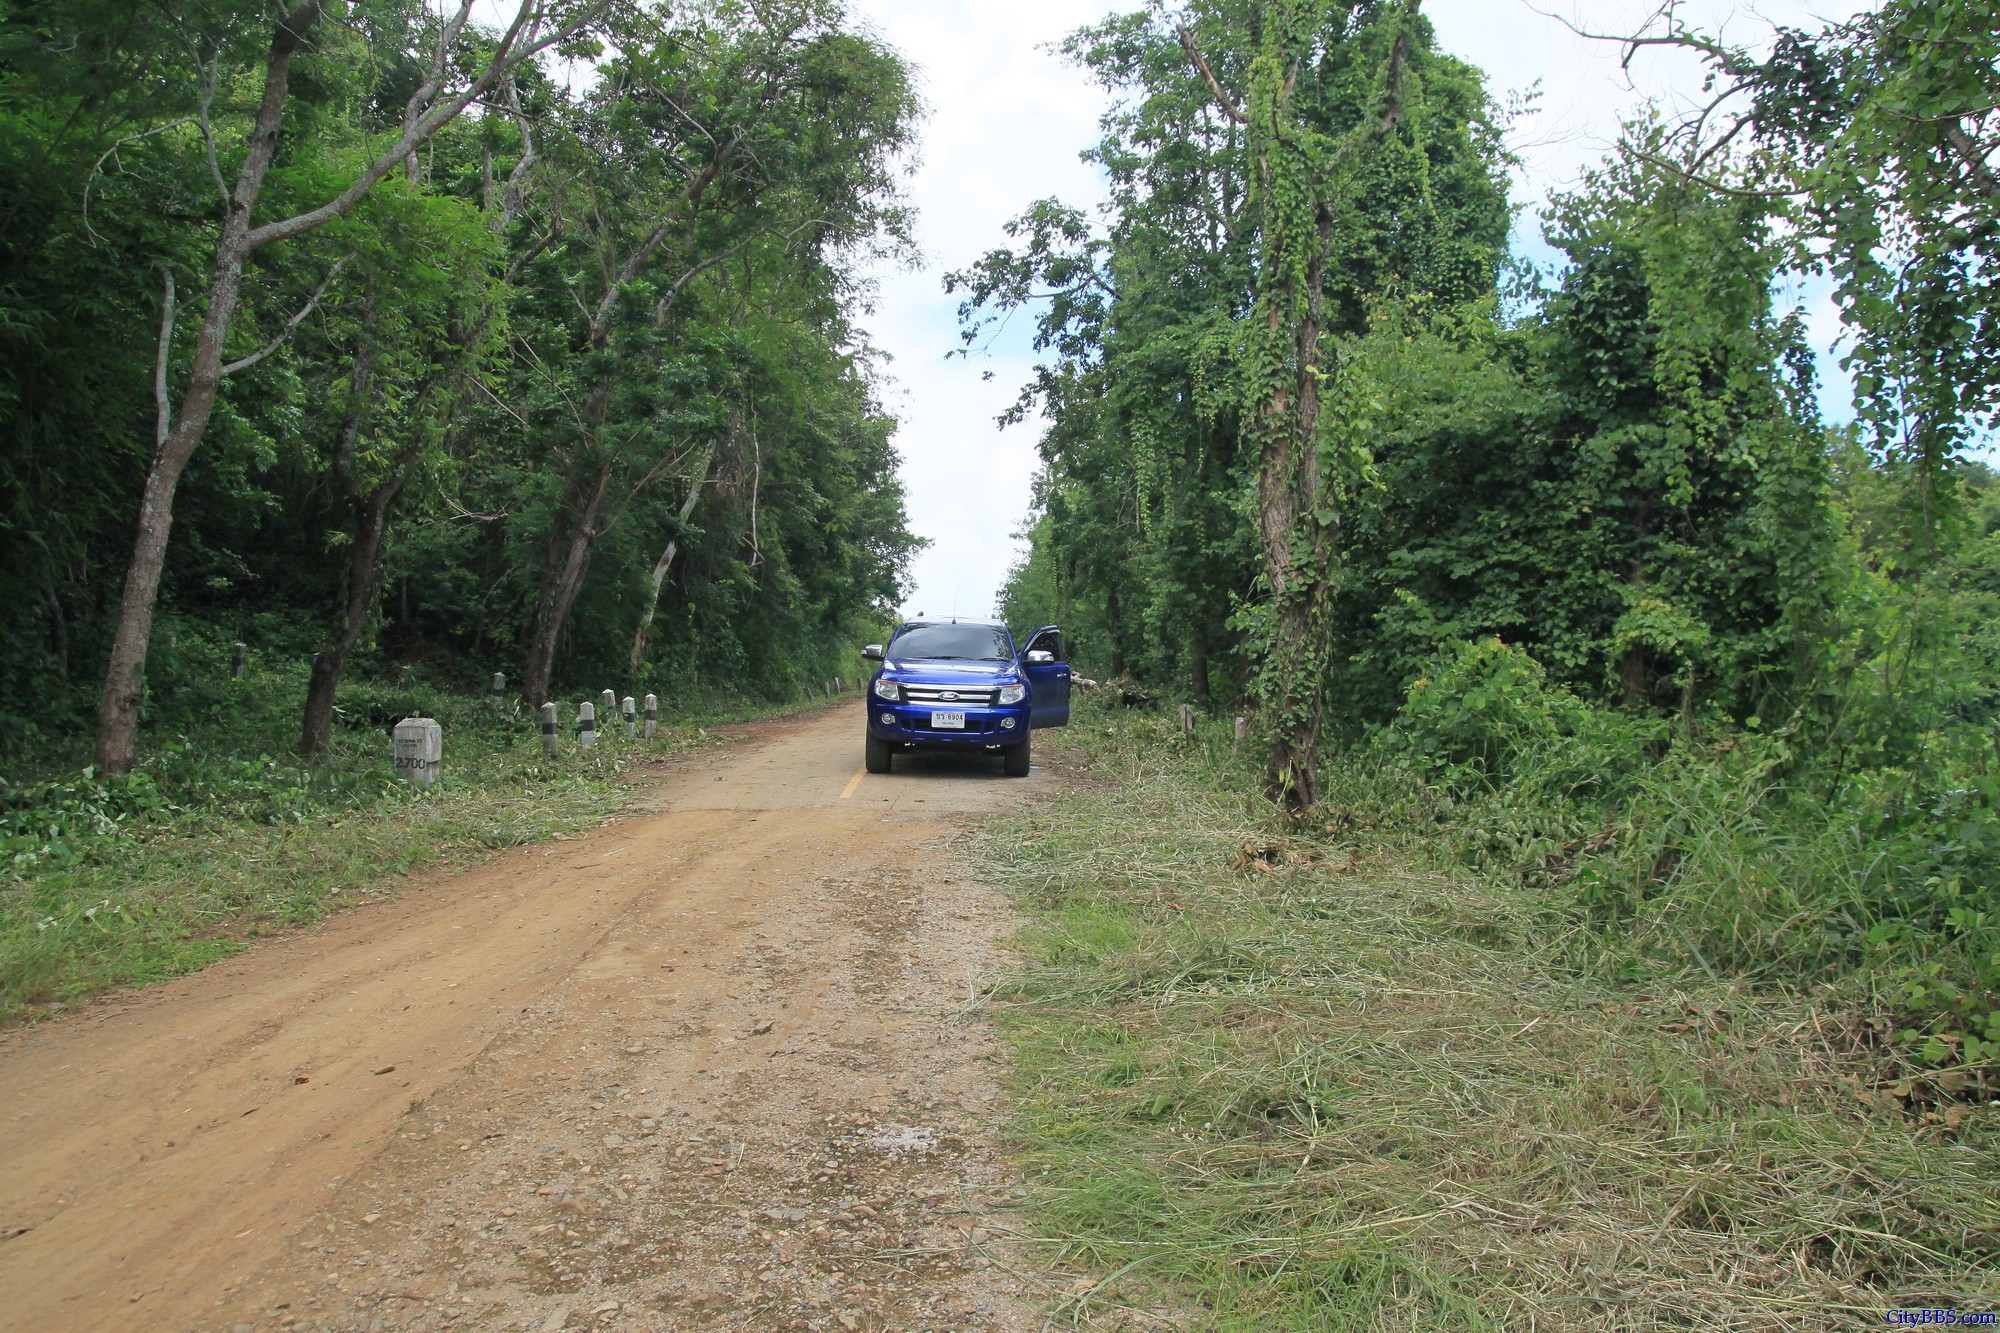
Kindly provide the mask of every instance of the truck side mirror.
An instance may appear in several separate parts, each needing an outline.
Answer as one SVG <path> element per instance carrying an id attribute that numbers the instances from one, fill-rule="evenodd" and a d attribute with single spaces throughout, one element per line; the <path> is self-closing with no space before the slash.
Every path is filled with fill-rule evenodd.
<path id="1" fill-rule="evenodd" d="M 866 660 L 881 661 L 884 657 L 883 646 L 879 644 L 865 645 L 861 650 L 861 656 Z"/>
<path id="2" fill-rule="evenodd" d="M 1053 652 L 1041 650 L 1032 650 L 1027 653 L 1026 657 L 1029 664 L 1038 665 L 1054 663 L 1055 659 Z"/>

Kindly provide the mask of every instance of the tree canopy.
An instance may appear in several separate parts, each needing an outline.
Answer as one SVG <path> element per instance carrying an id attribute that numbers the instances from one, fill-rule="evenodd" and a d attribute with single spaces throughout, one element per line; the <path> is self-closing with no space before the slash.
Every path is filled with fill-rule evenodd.
<path id="1" fill-rule="evenodd" d="M 316 662 L 300 731 L 306 754 L 324 742 L 341 673 L 353 656 L 427 662 L 466 678 L 505 670 L 534 704 L 568 681 L 664 692 L 722 688 L 783 697 L 898 598 L 912 538 L 871 352 L 855 325 L 863 260 L 907 244 L 899 165 L 919 109 L 905 64 L 828 0 L 677 6 L 595 0 L 525 0 L 488 31 L 460 3 L 108 4 L 10 0 L 0 7 L 0 363 L 0 405 L 11 446 L 0 454 L 0 565 L 38 608 L 39 630 L 8 635 L 0 663 L 15 708 L 46 728 L 97 688 L 99 762 L 130 765 L 158 633 L 216 638 Z"/>

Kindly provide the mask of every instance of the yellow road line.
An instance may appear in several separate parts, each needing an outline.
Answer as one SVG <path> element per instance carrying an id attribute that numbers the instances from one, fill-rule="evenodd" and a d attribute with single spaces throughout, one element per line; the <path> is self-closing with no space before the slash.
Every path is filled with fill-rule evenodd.
<path id="1" fill-rule="evenodd" d="M 866 771 L 865 767 L 856 772 L 842 791 L 839 799 L 845 800 L 852 796 L 865 775 Z"/>

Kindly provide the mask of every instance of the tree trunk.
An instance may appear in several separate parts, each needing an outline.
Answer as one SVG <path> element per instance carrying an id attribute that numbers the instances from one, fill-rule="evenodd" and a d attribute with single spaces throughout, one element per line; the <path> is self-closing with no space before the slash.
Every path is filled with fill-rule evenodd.
<path id="1" fill-rule="evenodd" d="M 536 608 L 525 667 L 523 697 L 534 709 L 547 701 L 552 679 L 553 663 L 559 635 L 581 587 L 598 532 L 606 494 L 613 469 L 613 459 L 599 462 L 593 475 L 572 472 L 555 531 L 551 534 L 543 581 Z"/>
<path id="2" fill-rule="evenodd" d="M 170 413 L 166 400 L 166 365 L 173 319 L 171 286 L 164 311 L 156 382 L 159 416 L 155 450 L 148 469 L 97 716 L 96 760 L 105 773 L 125 772 L 133 763 L 151 626 L 173 519 L 173 504 L 178 482 L 209 421 L 225 374 L 224 350 L 239 302 L 245 261 L 249 253 L 252 214 L 277 146 L 292 59 L 320 12 L 321 0 L 301 0 L 274 29 L 263 94 L 217 245 L 205 314 L 178 413 Z"/>
<path id="3" fill-rule="evenodd" d="M 372 614 L 381 576 L 381 553 L 388 509 L 407 475 L 406 466 L 357 505 L 356 529 L 349 547 L 346 596 L 341 625 L 313 661 L 303 719 L 300 752 L 305 759 L 314 756 L 330 739 L 335 693 L 345 665 Z"/>
<path id="4" fill-rule="evenodd" d="M 1320 520 L 1322 481 L 1316 434 L 1320 411 L 1321 321 L 1325 258 L 1333 221 L 1331 208 L 1317 209 L 1315 242 L 1305 277 L 1304 310 L 1292 332 L 1290 385 L 1281 386 L 1265 409 L 1265 442 L 1259 474 L 1259 534 L 1278 619 L 1263 704 L 1272 724 L 1268 779 L 1274 795 L 1293 809 L 1309 807 L 1320 800 L 1317 748 L 1323 708 L 1320 651 L 1322 621 L 1329 590 L 1333 525 Z M 1268 317 L 1271 331 L 1279 329 L 1282 311 L 1298 306 L 1296 281 L 1287 270 L 1275 275 L 1277 292 Z"/>
<path id="5" fill-rule="evenodd" d="M 584 11 L 568 25 L 542 31 L 534 5 L 526 2 L 499 40 L 481 73 L 444 102 L 433 102 L 450 67 L 442 40 L 437 61 L 414 97 L 399 140 L 354 177 L 339 194 L 315 208 L 252 228 L 252 217 L 277 148 L 284 117 L 290 65 L 323 12 L 325 0 L 298 0 L 275 21 L 260 101 L 217 243 L 204 319 L 177 414 L 168 402 L 167 368 L 173 322 L 172 285 L 169 277 L 156 370 L 157 426 L 97 713 L 96 756 L 99 769 L 114 774 L 132 766 L 150 632 L 170 534 L 177 483 L 207 428 L 223 379 L 264 359 L 279 343 L 232 364 L 223 357 L 240 299 L 244 266 L 249 254 L 263 245 L 304 235 L 349 212 L 390 171 L 518 65 L 594 18 L 595 11 Z M 458 19 L 447 20 L 449 34 L 463 30 L 472 2 L 464 0 Z M 317 295 L 286 327 L 295 327 L 318 299 Z"/>
<path id="6" fill-rule="evenodd" d="M 50 649 L 58 678 L 67 684 L 69 677 L 69 653 L 67 620 L 62 602 L 52 579 L 43 587 L 43 599 L 50 618 Z"/>
<path id="7" fill-rule="evenodd" d="M 1110 677 L 1116 679 L 1124 674 L 1125 662 L 1120 645 L 1121 610 L 1117 590 L 1116 577 L 1106 581 L 1106 615 L 1108 648 L 1107 669 Z"/>
<path id="8" fill-rule="evenodd" d="M 628 662 L 628 678 L 634 687 L 638 685 L 639 670 L 648 644 L 650 627 L 654 619 L 663 586 L 677 552 L 678 536 L 668 541 L 650 576 L 650 592 L 633 640 Z M 704 449 L 678 514 L 678 525 L 684 527 L 695 507 L 707 477 L 714 451 L 712 441 Z"/>

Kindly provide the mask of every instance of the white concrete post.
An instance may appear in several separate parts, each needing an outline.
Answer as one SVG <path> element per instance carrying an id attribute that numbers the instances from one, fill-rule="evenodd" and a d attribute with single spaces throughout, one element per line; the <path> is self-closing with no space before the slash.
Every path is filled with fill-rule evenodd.
<path id="1" fill-rule="evenodd" d="M 397 689 L 405 691 L 410 689 L 412 681 L 412 667 L 405 665 L 400 668 L 397 683 Z"/>
<path id="2" fill-rule="evenodd" d="M 559 756 L 557 705 L 553 702 L 546 702 L 541 707 L 540 712 L 543 741 L 546 756 L 552 759 Z"/>
<path id="3" fill-rule="evenodd" d="M 841 691 L 844 688 L 840 677 L 836 676 L 834 679 L 835 688 L 837 693 Z"/>
<path id="4" fill-rule="evenodd" d="M 621 704 L 625 733 L 629 739 L 636 737 L 635 708 L 635 701 L 633 697 L 627 696 L 622 699 Z"/>
<path id="5" fill-rule="evenodd" d="M 1232 751 L 1240 751 L 1247 735 L 1247 717 L 1237 716 L 1234 720 Z"/>
<path id="6" fill-rule="evenodd" d="M 599 697 L 599 706 L 604 713 L 607 724 L 611 721 L 618 710 L 618 697 L 614 690 L 605 689 Z"/>
<path id="7" fill-rule="evenodd" d="M 1193 711 L 1189 705 L 1184 703 L 1179 706 L 1180 729 L 1183 735 L 1192 736 L 1195 729 L 1195 724 Z"/>
<path id="8" fill-rule="evenodd" d="M 502 705 L 506 686 L 506 677 L 504 673 L 496 672 L 491 675 L 490 690 L 491 701 L 496 707 Z"/>
<path id="9" fill-rule="evenodd" d="M 644 699 L 645 737 L 650 740 L 656 737 L 658 726 L 658 712 L 657 697 L 653 694 L 647 694 Z"/>
<path id="10" fill-rule="evenodd" d="M 394 765 L 398 772 L 414 785 L 427 787 L 436 783 L 439 777 L 441 760 L 441 726 L 437 721 L 427 718 L 406 718 L 396 724 L 393 734 Z"/>
<path id="11" fill-rule="evenodd" d="M 247 667 L 247 645 L 242 642 L 234 642 L 232 646 L 232 678 L 241 678 L 245 674 Z"/>
<path id="12" fill-rule="evenodd" d="M 579 729 L 578 740 L 579 747 L 586 750 L 594 747 L 596 740 L 595 706 L 590 702 L 586 700 L 579 705 L 578 725 Z"/>

